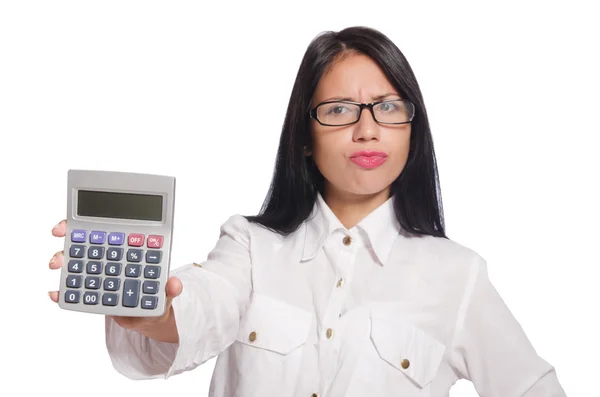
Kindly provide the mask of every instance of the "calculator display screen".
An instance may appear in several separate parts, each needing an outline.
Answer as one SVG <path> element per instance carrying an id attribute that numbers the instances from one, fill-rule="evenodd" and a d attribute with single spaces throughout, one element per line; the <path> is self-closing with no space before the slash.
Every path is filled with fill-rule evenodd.
<path id="1" fill-rule="evenodd" d="M 77 209 L 77 215 L 83 216 L 113 218 L 154 221 L 162 221 L 163 196 L 159 195 L 138 194 L 100 191 L 78 190 Z"/>

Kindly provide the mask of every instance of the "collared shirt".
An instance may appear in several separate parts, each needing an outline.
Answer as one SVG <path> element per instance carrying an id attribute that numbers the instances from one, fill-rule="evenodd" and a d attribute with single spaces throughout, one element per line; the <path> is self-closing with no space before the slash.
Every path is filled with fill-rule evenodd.
<path id="1" fill-rule="evenodd" d="M 222 225 L 220 238 L 204 263 L 185 265 L 172 271 L 183 283 L 182 293 L 172 301 L 179 337 L 178 344 L 155 341 L 133 331 L 124 329 L 107 317 L 106 324 L 106 343 L 114 368 L 126 377 L 133 379 L 167 378 L 192 369 L 217 356 L 209 393 L 211 397 L 282 397 L 380 397 L 393 395 L 407 397 L 444 397 L 459 379 L 470 380 L 481 397 L 565 397 L 552 365 L 540 357 L 488 278 L 486 261 L 474 251 L 446 238 L 410 235 L 397 224 L 391 198 L 348 231 L 319 195 L 312 214 L 292 235 L 281 236 L 247 220 L 239 215 L 233 216 Z"/>

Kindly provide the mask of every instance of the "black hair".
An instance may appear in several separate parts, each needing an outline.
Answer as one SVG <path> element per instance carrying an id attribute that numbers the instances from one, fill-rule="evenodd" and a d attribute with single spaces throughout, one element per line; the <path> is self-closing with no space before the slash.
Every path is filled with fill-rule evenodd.
<path id="1" fill-rule="evenodd" d="M 309 45 L 302 59 L 291 94 L 281 134 L 272 181 L 259 215 L 245 217 L 251 222 L 255 222 L 278 233 L 286 235 L 296 230 L 310 215 L 319 192 L 323 193 L 324 179 L 312 160 L 312 156 L 305 156 L 305 146 L 311 147 L 310 114 L 312 98 L 321 77 L 331 64 L 347 53 L 359 53 L 370 57 L 379 65 L 390 82 L 401 95 L 415 105 L 415 116 L 411 124 L 410 148 L 406 164 L 400 175 L 392 184 L 390 193 L 393 197 L 396 217 L 402 228 L 413 234 L 429 235 L 446 238 L 440 189 L 434 148 L 425 106 L 417 80 L 406 58 L 396 45 L 383 33 L 369 27 L 350 27 L 338 32 L 327 31 L 316 36 Z"/>

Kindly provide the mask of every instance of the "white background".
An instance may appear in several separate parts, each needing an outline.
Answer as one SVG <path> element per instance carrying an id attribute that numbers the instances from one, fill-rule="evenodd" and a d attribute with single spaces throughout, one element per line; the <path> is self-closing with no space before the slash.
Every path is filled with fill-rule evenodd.
<path id="1" fill-rule="evenodd" d="M 206 395 L 214 362 L 168 380 L 130 381 L 114 371 L 105 349 L 103 317 L 63 311 L 46 296 L 48 291 L 57 288 L 59 272 L 48 270 L 48 261 L 64 242 L 50 234 L 52 226 L 65 217 L 67 170 L 71 168 L 119 170 L 174 175 L 178 180 L 172 267 L 203 260 L 218 238 L 218 228 L 232 213 L 256 214 L 267 191 L 287 103 L 300 61 L 311 39 L 320 32 L 359 24 L 374 27 L 388 35 L 408 57 L 423 91 L 437 151 L 448 237 L 479 252 L 488 261 L 492 280 L 542 356 L 554 365 L 569 397 L 596 394 L 600 351 L 598 226 L 599 63 L 597 11 L 592 1 L 489 2 L 345 1 L 262 5 L 255 2 L 170 2 L 122 1 L 4 1 L 0 7 L 0 142 L 3 263 L 0 395 L 20 396 L 30 392 L 47 396 Z M 458 382 L 450 396 L 477 396 L 470 383 Z"/>

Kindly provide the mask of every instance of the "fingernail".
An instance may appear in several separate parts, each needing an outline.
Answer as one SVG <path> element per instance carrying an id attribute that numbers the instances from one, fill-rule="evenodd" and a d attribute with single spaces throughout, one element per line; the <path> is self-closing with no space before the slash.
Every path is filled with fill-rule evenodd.
<path id="1" fill-rule="evenodd" d="M 55 263 L 56 259 L 56 255 L 52 257 L 49 263 L 49 266 L 51 266 Z"/>

